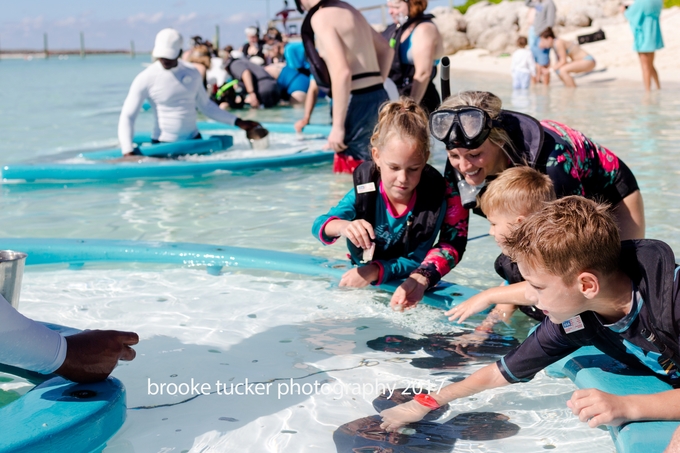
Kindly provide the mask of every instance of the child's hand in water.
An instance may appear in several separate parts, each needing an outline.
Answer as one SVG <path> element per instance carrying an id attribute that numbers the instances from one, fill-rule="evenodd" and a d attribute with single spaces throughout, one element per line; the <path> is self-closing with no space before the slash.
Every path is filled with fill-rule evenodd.
<path id="1" fill-rule="evenodd" d="M 493 303 L 488 297 L 488 291 L 484 291 L 471 297 L 465 301 L 449 310 L 444 314 L 448 316 L 450 321 L 461 323 L 471 316 L 486 310 Z"/>
<path id="2" fill-rule="evenodd" d="M 363 249 L 370 249 L 372 242 L 375 238 L 375 234 L 372 225 L 364 219 L 359 219 L 348 223 L 341 229 L 341 235 L 350 240 L 354 245 Z"/>
<path id="3" fill-rule="evenodd" d="M 342 277 L 339 284 L 340 287 L 352 287 L 359 288 L 367 286 L 378 279 L 380 270 L 377 264 L 369 264 L 361 267 L 354 268 L 346 272 Z"/>

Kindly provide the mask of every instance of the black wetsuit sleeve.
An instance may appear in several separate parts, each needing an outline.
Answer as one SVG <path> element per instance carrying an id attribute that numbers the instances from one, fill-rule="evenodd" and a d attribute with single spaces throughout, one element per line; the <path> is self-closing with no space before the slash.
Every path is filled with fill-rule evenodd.
<path id="1" fill-rule="evenodd" d="M 496 363 L 503 377 L 510 383 L 525 382 L 531 380 L 540 371 L 549 365 L 556 362 L 577 350 L 579 346 L 572 343 L 564 332 L 561 326 L 545 319 L 524 342 Z"/>
<path id="2" fill-rule="evenodd" d="M 510 284 L 516 283 L 524 281 L 524 279 L 519 271 L 517 264 L 512 261 L 507 255 L 501 254 L 497 258 L 494 264 L 495 269 L 498 275 L 505 280 Z"/>

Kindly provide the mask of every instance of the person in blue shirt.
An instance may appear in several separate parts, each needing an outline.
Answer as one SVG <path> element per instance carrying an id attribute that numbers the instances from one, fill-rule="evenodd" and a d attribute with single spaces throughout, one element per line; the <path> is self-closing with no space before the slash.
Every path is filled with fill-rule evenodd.
<path id="1" fill-rule="evenodd" d="M 663 48 L 664 44 L 660 27 L 660 16 L 663 5 L 663 0 L 637 0 L 629 6 L 624 8 L 624 14 L 629 23 L 634 36 L 634 42 L 633 49 L 638 53 L 642 70 L 644 86 L 647 92 L 651 90 L 652 82 L 656 84 L 657 89 L 660 89 L 658 74 L 654 66 L 654 59 L 655 51 Z"/>
<path id="2" fill-rule="evenodd" d="M 334 207 L 326 214 L 318 217 L 313 225 L 312 232 L 324 245 L 332 244 L 340 237 L 346 237 L 351 261 L 356 267 L 345 273 L 339 286 L 360 287 L 406 277 L 419 266 L 438 235 L 446 213 L 445 194 L 445 184 L 442 175 L 427 163 L 430 153 L 427 120 L 424 110 L 411 99 L 402 98 L 398 101 L 384 104 L 380 110 L 378 123 L 371 138 L 372 154 L 373 161 L 361 164 L 354 172 L 354 188 Z"/>

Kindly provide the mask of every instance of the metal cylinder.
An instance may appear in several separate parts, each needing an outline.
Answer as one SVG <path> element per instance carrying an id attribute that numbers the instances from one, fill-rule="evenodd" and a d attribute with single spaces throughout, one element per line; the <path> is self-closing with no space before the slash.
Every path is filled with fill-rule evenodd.
<path id="1" fill-rule="evenodd" d="M 16 309 L 18 309 L 20 294 L 22 280 L 25 262 L 27 255 L 26 253 L 8 250 L 0 250 L 0 294 Z"/>

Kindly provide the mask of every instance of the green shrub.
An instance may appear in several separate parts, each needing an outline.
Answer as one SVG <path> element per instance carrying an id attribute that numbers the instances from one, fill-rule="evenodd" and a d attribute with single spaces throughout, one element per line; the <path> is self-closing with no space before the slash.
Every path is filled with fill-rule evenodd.
<path id="1" fill-rule="evenodd" d="M 467 0 L 466 3 L 460 6 L 455 7 L 455 9 L 457 9 L 463 14 L 465 14 L 468 8 L 474 4 L 479 2 L 481 0 Z M 490 3 L 492 3 L 496 4 L 501 3 L 502 0 L 489 0 Z M 680 0 L 665 0 L 668 1 L 672 1 L 676 2 L 680 1 Z"/>

